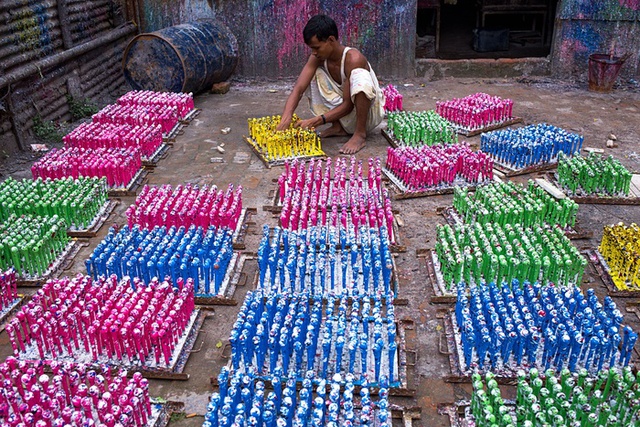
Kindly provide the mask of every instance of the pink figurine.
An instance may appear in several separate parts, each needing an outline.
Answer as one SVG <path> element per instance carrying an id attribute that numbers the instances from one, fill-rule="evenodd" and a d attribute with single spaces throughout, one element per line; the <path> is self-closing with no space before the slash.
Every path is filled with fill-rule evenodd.
<path id="1" fill-rule="evenodd" d="M 183 334 L 195 307 L 193 295 L 193 281 L 181 282 L 179 291 L 176 295 L 168 282 L 153 281 L 145 286 L 138 279 L 134 280 L 135 288 L 130 281 L 120 283 L 113 277 L 101 279 L 95 287 L 89 278 L 79 275 L 72 279 L 66 278 L 53 280 L 43 286 L 43 292 L 22 308 L 9 324 L 7 329 L 14 353 L 19 354 L 31 346 L 37 347 L 40 359 L 73 356 L 80 352 L 90 353 L 94 362 L 105 357 L 113 361 L 146 362 L 150 352 L 159 358 L 162 353 L 165 364 L 169 361 L 179 336 Z M 165 339 L 152 341 L 145 337 L 144 331 L 152 328 L 151 318 L 164 326 Z M 61 300 L 68 301 L 64 306 L 59 304 Z M 21 333 L 23 326 L 28 334 Z"/>

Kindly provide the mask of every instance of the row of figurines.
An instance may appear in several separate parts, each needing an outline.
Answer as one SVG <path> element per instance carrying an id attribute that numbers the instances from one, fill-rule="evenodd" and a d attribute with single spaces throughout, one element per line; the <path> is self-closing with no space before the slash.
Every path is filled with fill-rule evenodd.
<path id="1" fill-rule="evenodd" d="M 12 357 L 8 357 L 5 362 L 0 363 L 0 379 L 3 385 L 3 391 L 0 395 L 1 420 L 5 426 L 15 427 L 29 425 L 44 427 L 68 425 L 141 427 L 150 425 L 157 416 L 154 412 L 149 392 L 149 382 L 137 371 L 129 379 L 127 370 L 119 370 L 114 376 L 110 366 L 104 365 L 99 369 L 69 362 L 61 363 L 50 360 L 38 360 L 31 362 L 20 361 Z"/>
<path id="2" fill-rule="evenodd" d="M 484 369 L 498 370 L 524 366 L 538 366 L 545 369 L 552 367 L 559 371 L 566 367 L 573 372 L 582 368 L 592 371 L 599 371 L 606 367 L 628 367 L 638 335 L 630 326 L 622 324 L 623 315 L 608 295 L 603 302 L 599 302 L 592 288 L 585 294 L 576 286 L 545 286 L 514 280 L 510 286 L 498 286 L 494 283 L 472 286 L 458 285 L 455 317 L 458 328 L 465 370 Z"/>
<path id="3" fill-rule="evenodd" d="M 107 148 L 85 149 L 72 147 L 59 149 L 54 148 L 32 165 L 31 170 L 33 178 L 52 179 L 60 179 L 70 177 L 77 178 L 81 176 L 90 177 L 106 177 L 109 188 L 119 188 L 127 186 L 141 169 L 142 165 L 141 151 L 137 148 Z"/>
<path id="4" fill-rule="evenodd" d="M 215 185 L 194 186 L 189 184 L 172 187 L 171 185 L 153 186 L 146 185 L 142 187 L 134 203 L 128 207 L 125 213 L 129 228 L 139 225 L 143 228 L 151 229 L 157 226 L 164 226 L 168 228 L 174 226 L 178 227 L 183 226 L 188 228 L 193 225 L 207 229 L 210 226 L 227 227 L 235 231 L 243 209 L 242 198 L 242 185 L 235 188 L 233 184 L 229 184 L 226 190 L 220 189 Z"/>
<path id="5" fill-rule="evenodd" d="M 125 362 L 137 366 L 156 365 L 166 367 L 176 362 L 175 350 L 194 316 L 195 305 L 193 281 L 180 279 L 175 283 L 155 279 L 148 283 L 127 277 L 120 281 L 114 276 L 95 280 L 80 274 L 72 278 L 53 279 L 46 282 L 29 303 L 22 306 L 6 327 L 14 355 L 28 359 L 71 359 L 86 362 L 114 363 Z"/>
<path id="6" fill-rule="evenodd" d="M 611 156 L 605 157 L 592 152 L 586 157 L 574 156 L 568 157 L 561 153 L 558 160 L 557 175 L 558 182 L 565 188 L 570 190 L 571 194 L 597 195 L 604 194 L 612 196 L 617 195 L 628 196 L 630 192 L 630 186 L 633 175 L 621 162 Z"/>
<path id="7" fill-rule="evenodd" d="M 390 410 L 388 385 L 381 384 L 376 398 L 371 396 L 370 388 L 365 380 L 356 393 L 356 382 L 352 374 L 343 375 L 337 374 L 329 379 L 317 376 L 310 370 L 301 379 L 292 373 L 287 377 L 281 374 L 262 379 L 251 372 L 233 371 L 223 367 L 218 378 L 220 386 L 219 392 L 213 393 L 207 408 L 203 427 L 226 427 L 247 425 L 265 427 L 288 426 L 304 427 L 309 426 L 332 426 L 391 427 L 392 419 Z M 272 387 L 272 391 L 266 391 L 266 384 Z"/>
<path id="8" fill-rule="evenodd" d="M 493 179 L 493 159 L 480 151 L 472 151 L 466 142 L 461 144 L 425 146 L 418 148 L 409 147 L 387 148 L 387 155 L 386 168 L 401 181 L 409 190 L 416 191 L 435 188 L 442 186 L 453 186 L 460 178 L 466 183 L 485 183 Z"/>
<path id="9" fill-rule="evenodd" d="M 396 144 L 402 145 L 419 146 L 439 144 L 450 144 L 458 142 L 457 134 L 451 123 L 439 115 L 433 110 L 427 111 L 406 111 L 389 113 L 387 121 L 387 129 L 393 137 Z"/>
<path id="10" fill-rule="evenodd" d="M 185 118 L 189 113 L 195 109 L 194 101 L 192 93 L 160 92 L 145 90 L 133 90 L 120 97 L 116 102 L 121 105 L 158 105 L 167 108 L 172 107 L 177 109 L 178 115 L 181 119 Z"/>
<path id="11" fill-rule="evenodd" d="M 640 397 L 639 380 L 627 366 L 623 370 L 616 369 L 602 370 L 594 377 L 590 376 L 585 369 L 572 374 L 567 370 L 541 372 L 535 368 L 519 372 L 515 403 L 510 403 L 503 396 L 494 373 L 487 373 L 484 377 L 478 374 L 472 374 L 473 391 L 470 404 L 469 416 L 465 417 L 470 425 L 512 427 L 518 426 L 531 427 L 541 425 L 568 426 L 602 426 L 619 427 L 635 425 L 639 422 Z"/>
<path id="12" fill-rule="evenodd" d="M 390 84 L 382 89 L 385 100 L 384 110 L 387 112 L 399 111 L 403 110 L 403 94 L 399 93 L 396 87 Z"/>
<path id="13" fill-rule="evenodd" d="M 436 102 L 436 111 L 439 115 L 453 124 L 471 130 L 481 128 L 505 121 L 513 117 L 513 108 L 514 102 L 510 99 L 504 99 L 497 96 L 492 96 L 485 93 L 477 93 L 461 98 L 453 98 L 452 100 Z"/>
<path id="14" fill-rule="evenodd" d="M 49 217 L 55 215 L 65 219 L 68 227 L 74 227 L 78 229 L 85 229 L 92 223 L 102 207 L 107 201 L 107 187 L 106 178 L 92 178 L 80 177 L 76 179 L 70 177 L 54 180 L 49 179 L 23 180 L 18 181 L 10 177 L 0 184 L 0 220 L 7 220 L 11 214 L 19 215 L 32 215 Z"/>
<path id="15" fill-rule="evenodd" d="M 557 160 L 560 152 L 570 155 L 580 152 L 585 138 L 581 135 L 570 133 L 560 128 L 546 124 L 537 124 L 515 129 L 509 129 L 490 132 L 481 134 L 480 149 L 490 155 L 498 162 L 513 168 L 518 169 L 540 164 L 545 164 Z"/>
<path id="16" fill-rule="evenodd" d="M 510 224 L 521 224 L 525 226 L 531 226 L 539 224 L 559 225 L 564 228 L 575 225 L 578 208 L 578 204 L 569 198 L 556 199 L 530 179 L 526 186 L 512 181 L 502 182 L 493 182 L 479 187 L 472 193 L 462 188 L 454 188 L 453 206 L 464 222 L 496 222 L 503 225 Z"/>
<path id="17" fill-rule="evenodd" d="M 358 234 L 351 228 L 348 233 L 344 230 L 331 227 L 313 227 L 299 232 L 291 231 L 277 227 L 272 229 L 265 225 L 258 251 L 258 263 L 260 271 L 258 283 L 258 288 L 269 292 L 295 292 L 313 295 L 326 295 L 330 293 L 339 293 L 371 295 L 378 293 L 387 294 L 395 290 L 393 275 L 393 263 L 390 246 L 385 227 L 377 228 L 360 227 Z"/>
<path id="18" fill-rule="evenodd" d="M 156 152 L 163 143 L 163 134 L 161 124 L 152 124 L 144 125 L 119 123 L 121 124 L 107 123 L 88 122 L 81 124 L 68 134 L 63 137 L 65 147 L 71 148 L 74 147 L 82 149 L 111 148 L 140 149 L 143 160 L 150 159 Z"/>
<path id="19" fill-rule="evenodd" d="M 383 376 L 389 384 L 400 384 L 399 370 L 400 364 L 398 350 L 399 343 L 392 295 L 379 295 L 374 298 L 367 296 L 346 296 L 310 299 L 297 294 L 277 293 L 249 292 L 230 334 L 232 365 L 234 369 L 254 370 L 259 376 L 278 371 L 295 372 L 300 376 L 311 369 L 326 379 L 334 373 L 347 372 L 359 378 L 366 376 L 371 384 L 379 382 Z"/>
<path id="20" fill-rule="evenodd" d="M 640 252 L 640 228 L 635 222 L 628 225 L 621 223 L 604 226 L 602 241 L 598 249 L 606 262 L 611 278 L 616 286 L 622 290 L 635 290 L 640 289 L 640 259 L 638 255 Z"/>
<path id="21" fill-rule="evenodd" d="M 503 227 L 498 223 L 459 224 L 453 227 L 449 225 L 438 225 L 436 229 L 435 263 L 447 290 L 461 281 L 479 283 L 483 281 L 501 283 L 511 283 L 512 279 L 523 281 L 562 284 L 580 284 L 588 261 L 571 242 L 560 228 L 536 225 L 529 227 L 508 224 Z"/>
<path id="22" fill-rule="evenodd" d="M 14 268 L 20 277 L 41 277 L 59 258 L 71 240 L 66 231 L 68 227 L 64 218 L 56 215 L 49 217 L 11 214 L 7 220 L 0 223 L 0 271 Z"/>

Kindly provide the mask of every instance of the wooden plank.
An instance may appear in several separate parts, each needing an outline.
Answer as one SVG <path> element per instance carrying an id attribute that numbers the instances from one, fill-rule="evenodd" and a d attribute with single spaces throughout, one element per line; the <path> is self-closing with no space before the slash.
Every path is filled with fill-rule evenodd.
<path id="1" fill-rule="evenodd" d="M 631 191 L 630 192 L 634 194 L 635 197 L 640 197 L 640 174 L 633 174 L 630 187 Z"/>
<path id="2" fill-rule="evenodd" d="M 201 110 L 202 109 L 196 108 L 194 108 L 182 118 L 181 117 L 180 121 L 182 124 L 187 125 L 196 117 L 200 114 Z"/>
<path id="3" fill-rule="evenodd" d="M 589 153 L 595 153 L 600 154 L 604 153 L 604 150 L 602 149 L 590 147 L 585 147 L 584 150 Z"/>
<path id="4" fill-rule="evenodd" d="M 565 199 L 567 196 L 557 187 L 551 183 L 551 182 L 544 178 L 535 178 L 535 182 L 541 187 L 555 198 L 558 199 Z"/>
<path id="5" fill-rule="evenodd" d="M 152 171 L 148 169 L 141 168 L 134 176 L 128 184 L 124 187 L 109 188 L 107 193 L 109 197 L 120 197 L 135 196 L 137 189 L 143 185 L 147 179 L 147 175 Z"/>
<path id="6" fill-rule="evenodd" d="M 7 324 L 13 317 L 24 303 L 28 301 L 32 297 L 22 294 L 17 294 L 19 295 L 0 312 L 0 332 L 2 332 Z"/>
<path id="7" fill-rule="evenodd" d="M 233 235 L 233 250 L 242 250 L 246 249 L 245 238 L 249 227 L 256 224 L 255 221 L 250 220 L 251 217 L 257 214 L 257 209 L 253 208 L 243 208 L 237 225 Z"/>
<path id="8" fill-rule="evenodd" d="M 494 159 L 494 171 L 498 171 L 502 173 L 507 177 L 512 177 L 532 173 L 541 172 L 553 169 L 557 166 L 557 161 L 552 162 L 548 163 L 538 164 L 526 167 L 519 169 L 514 169 L 507 165 L 500 163 Z"/>
<path id="9" fill-rule="evenodd" d="M 195 292 L 195 303 L 202 306 L 219 305 L 231 306 L 239 304 L 234 297 L 235 290 L 239 286 L 244 286 L 246 283 L 246 275 L 243 271 L 246 260 L 251 258 L 249 255 L 238 252 L 234 252 L 232 260 L 230 262 L 218 294 Z M 243 276 L 245 279 L 242 284 L 239 283 Z"/>
<path id="10" fill-rule="evenodd" d="M 168 152 L 171 146 L 164 142 L 156 149 L 156 150 L 151 156 L 142 158 L 142 166 L 146 168 L 155 168 L 159 162 L 159 161 L 168 157 Z"/>
<path id="11" fill-rule="evenodd" d="M 397 148 L 399 145 L 397 141 L 395 139 L 387 130 L 388 129 L 383 129 L 382 128 L 381 133 L 385 138 L 387 141 L 393 148 Z"/>
<path id="12" fill-rule="evenodd" d="M 455 131 L 459 134 L 469 137 L 475 136 L 480 134 L 505 127 L 515 124 L 524 122 L 524 119 L 521 117 L 513 117 L 513 118 L 505 120 L 502 122 L 476 129 L 471 130 L 455 124 L 452 124 Z"/>
<path id="13" fill-rule="evenodd" d="M 434 294 L 430 299 L 431 304 L 455 304 L 457 300 L 457 294 L 453 293 L 447 292 L 445 284 L 438 275 L 435 264 L 437 257 L 434 250 L 428 249 L 416 250 L 416 252 L 418 257 L 424 257 L 425 265 L 427 269 L 427 280 L 431 283 Z"/>

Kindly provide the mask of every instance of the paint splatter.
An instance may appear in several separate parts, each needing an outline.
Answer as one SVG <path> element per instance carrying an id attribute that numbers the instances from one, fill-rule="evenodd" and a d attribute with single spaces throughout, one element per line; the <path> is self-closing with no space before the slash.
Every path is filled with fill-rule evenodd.
<path id="1" fill-rule="evenodd" d="M 640 10 L 640 0 L 619 0 L 621 6 L 629 8 L 635 11 Z"/>
<path id="2" fill-rule="evenodd" d="M 280 33 L 281 45 L 277 52 L 278 69 L 282 70 L 284 66 L 284 59 L 297 59 L 296 56 L 303 55 L 303 48 L 304 46 L 302 34 L 303 29 L 310 17 L 317 13 L 317 9 L 314 2 L 304 1 L 297 1 L 291 2 L 287 0 L 276 0 L 274 3 L 274 12 L 277 18 L 277 21 L 283 24 L 278 32 Z"/>

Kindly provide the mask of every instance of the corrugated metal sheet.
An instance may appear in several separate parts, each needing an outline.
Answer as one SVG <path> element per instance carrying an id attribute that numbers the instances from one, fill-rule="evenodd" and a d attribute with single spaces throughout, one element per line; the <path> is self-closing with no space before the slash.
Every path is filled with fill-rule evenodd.
<path id="1" fill-rule="evenodd" d="M 39 116 L 44 120 L 50 120 L 52 121 L 69 119 L 67 102 L 66 71 L 64 67 L 60 67 L 49 71 L 42 76 L 34 76 L 33 78 L 24 80 L 13 89 L 13 105 L 15 117 L 21 128 L 27 131 L 31 129 L 33 125 L 33 118 Z"/>
<path id="2" fill-rule="evenodd" d="M 10 92 L 11 103 L 5 102 L 5 109 L 10 105 L 15 127 L 11 123 L 9 114 L 0 112 L 0 140 L 4 143 L 9 140 L 15 141 L 14 146 L 19 141 L 12 134 L 23 137 L 29 133 L 33 126 L 33 118 L 37 116 L 46 121 L 64 121 L 70 119 L 68 99 L 70 84 L 76 88 L 74 95 L 100 102 L 107 93 L 115 94 L 125 81 L 121 71 L 122 54 L 131 36 L 109 42 L 120 35 L 111 31 L 124 22 L 122 0 L 1 0 L 0 5 L 0 75 L 10 75 L 14 72 Z M 59 58 L 54 56 L 75 47 L 110 34 L 109 38 L 103 37 L 102 47 L 66 61 L 52 61 L 49 69 L 42 69 L 39 73 L 17 81 L 16 75 L 24 76 L 25 66 L 44 59 Z M 72 75 L 77 83 L 69 83 Z M 0 93 L 4 94 L 7 88 L 0 88 Z M 54 63 L 63 63 L 54 67 Z M 80 49 L 79 53 L 88 49 Z M 62 18 L 63 26 L 59 25 Z"/>
<path id="3" fill-rule="evenodd" d="M 6 72 L 36 59 L 48 56 L 61 51 L 63 47 L 63 40 L 58 11 L 60 6 L 58 0 L 7 0 L 0 2 L 0 65 Z M 121 12 L 121 3 L 117 0 L 66 0 L 67 16 L 65 23 L 71 35 L 72 45 L 77 45 L 102 35 L 114 28 Z"/>
<path id="4" fill-rule="evenodd" d="M 16 118 L 24 131 L 29 131 L 33 125 L 33 117 L 39 115 L 43 120 L 52 121 L 65 121 L 70 119 L 67 97 L 68 93 L 67 80 L 73 66 L 55 68 L 47 72 L 42 77 L 38 76 L 25 80 L 13 89 L 14 108 L 16 112 Z M 124 83 L 124 78 L 121 71 L 121 60 L 123 51 L 128 42 L 128 38 L 122 38 L 112 45 L 107 47 L 99 52 L 92 52 L 77 59 L 81 88 L 85 98 L 98 102 L 106 95 L 113 95 Z"/>
<path id="5" fill-rule="evenodd" d="M 129 38 L 122 38 L 115 43 L 98 52 L 93 52 L 84 56 L 83 60 L 79 69 L 82 90 L 86 97 L 94 100 L 99 101 L 100 96 L 107 93 L 112 94 L 125 83 L 124 77 L 121 67 L 122 59 L 124 50 L 129 41 Z"/>
<path id="6" fill-rule="evenodd" d="M 112 0 L 67 0 L 68 18 L 72 39 L 74 44 L 78 44 L 92 39 L 108 31 L 114 27 L 114 13 L 117 4 Z"/>
<path id="7" fill-rule="evenodd" d="M 0 63 L 5 72 L 35 59 L 50 55 L 60 51 L 62 47 L 62 41 L 56 0 L 31 1 L 27 0 L 0 1 Z"/>

